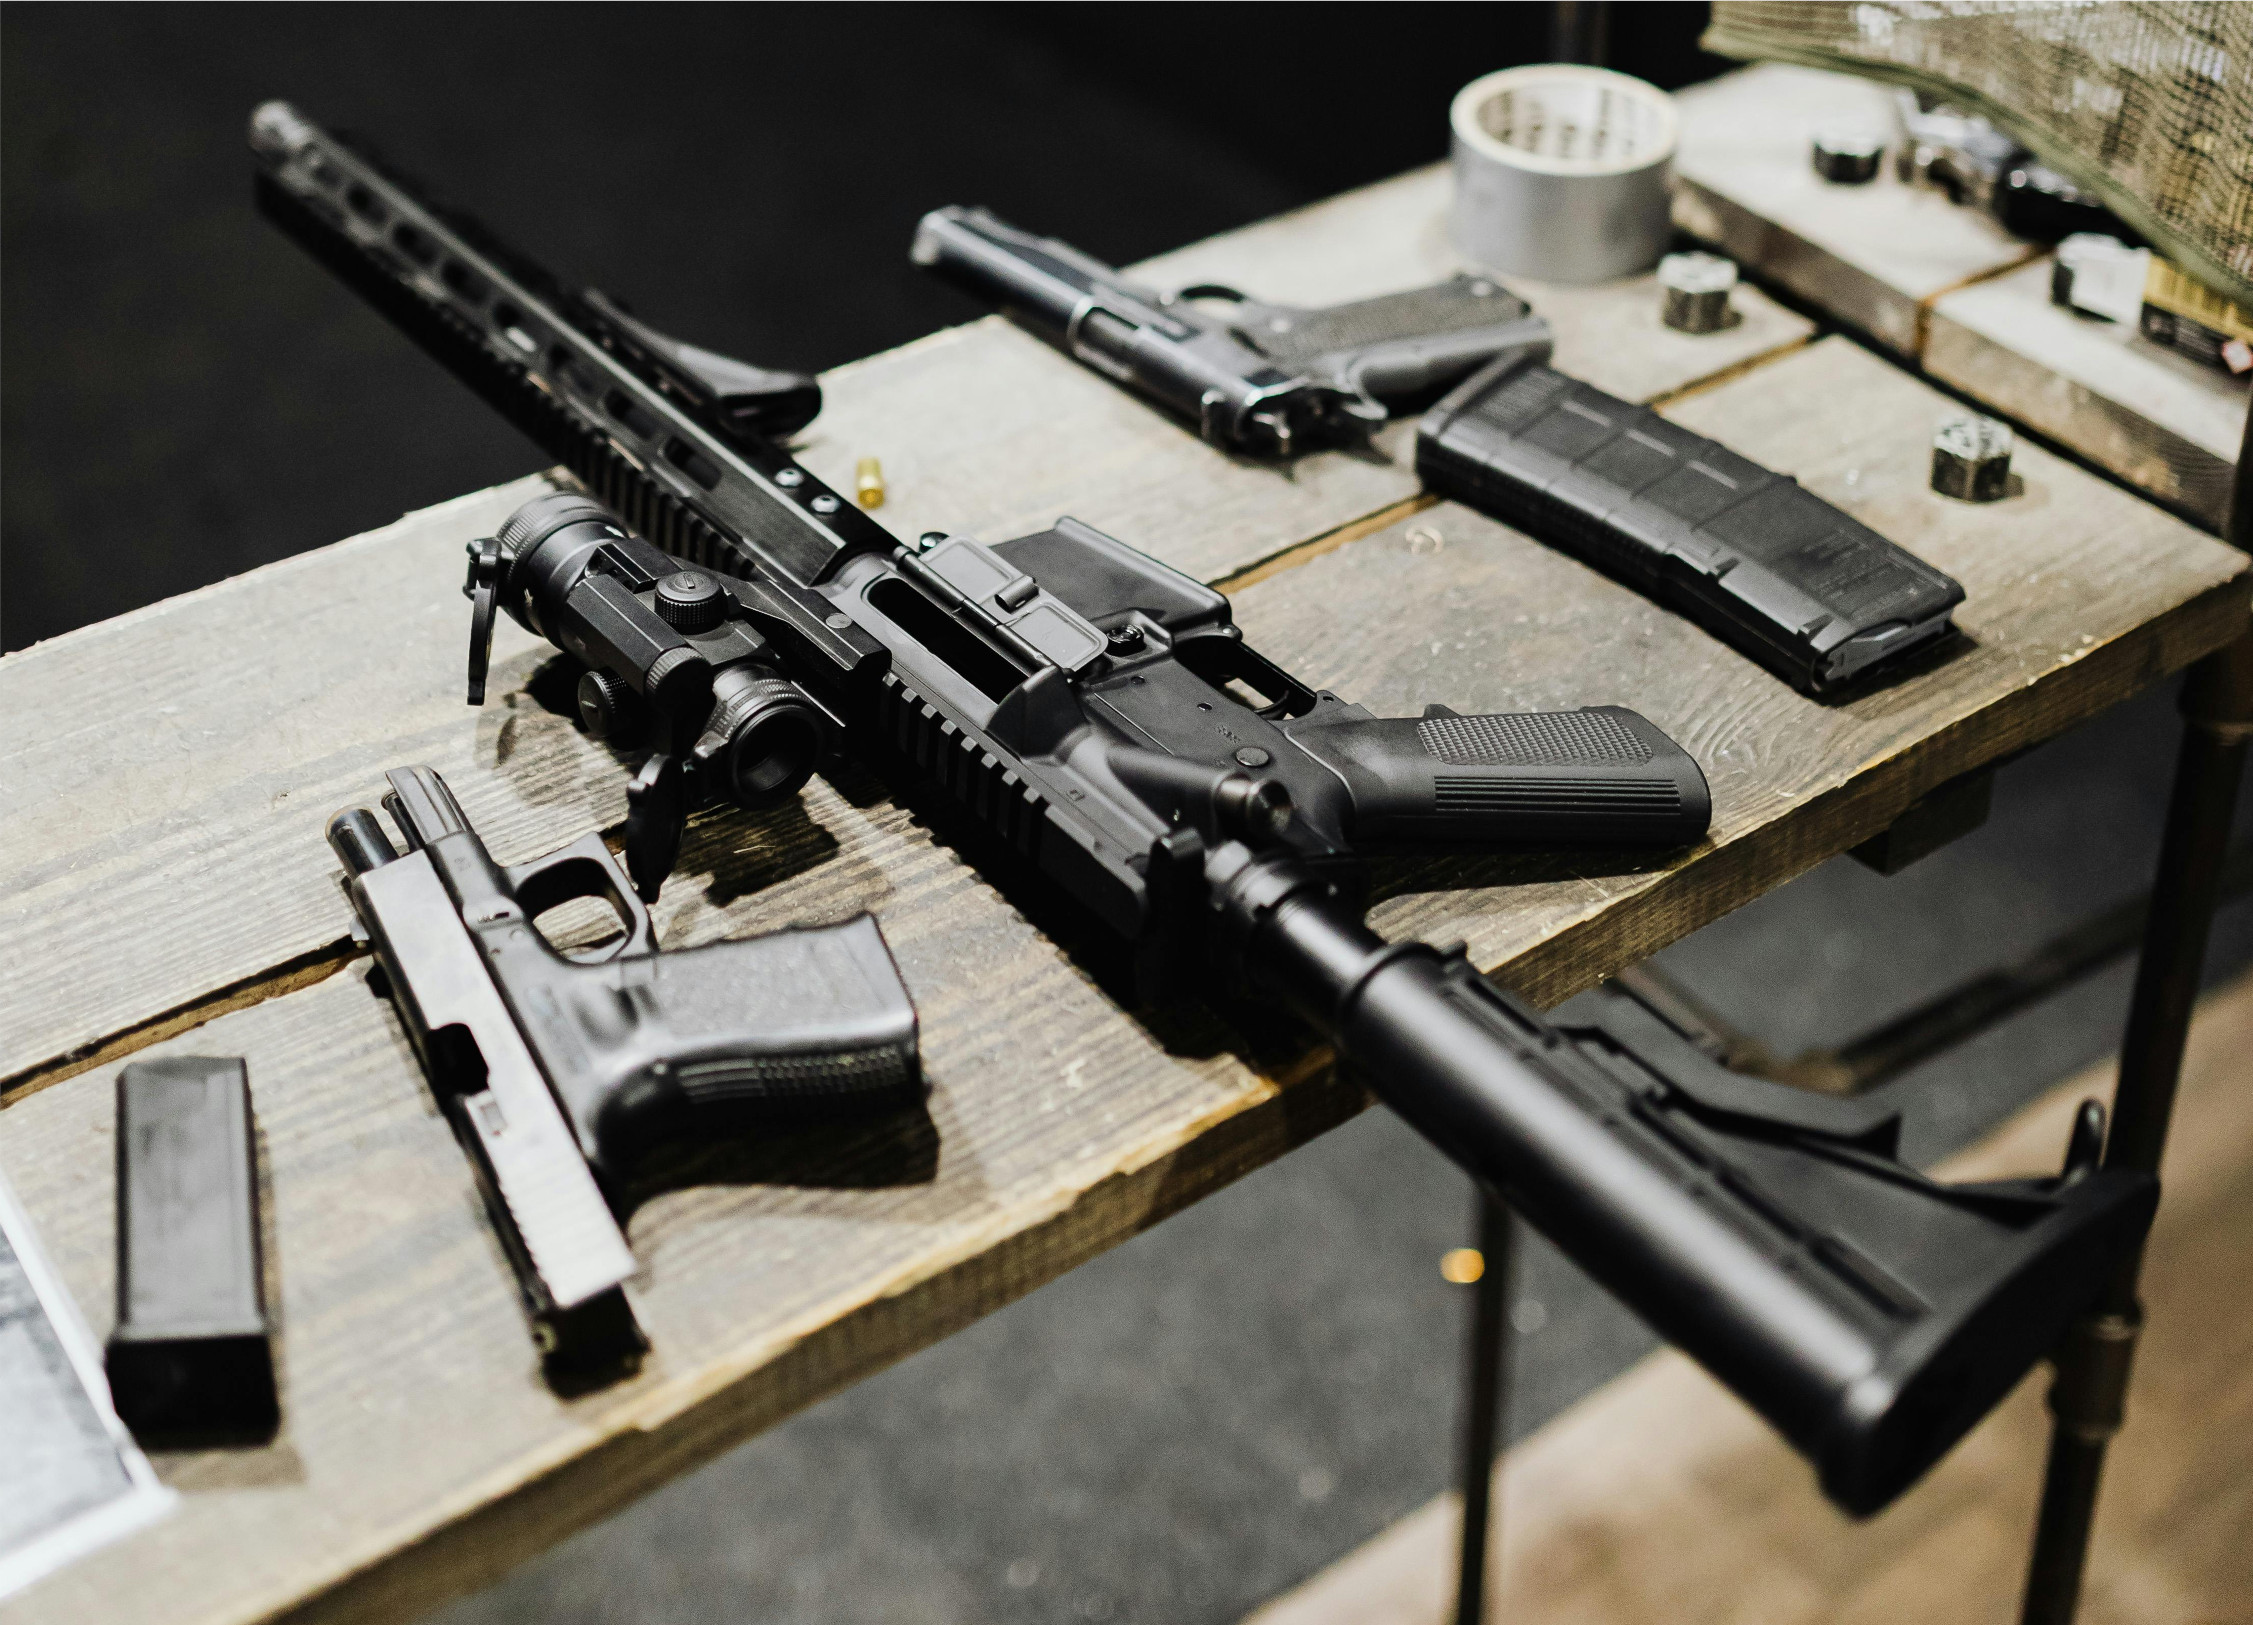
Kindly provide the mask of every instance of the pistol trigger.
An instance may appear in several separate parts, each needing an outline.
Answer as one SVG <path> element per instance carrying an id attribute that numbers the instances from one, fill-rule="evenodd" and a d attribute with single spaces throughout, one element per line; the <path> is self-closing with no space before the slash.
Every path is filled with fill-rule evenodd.
<path id="1" fill-rule="evenodd" d="M 467 703 L 474 706 L 483 704 L 496 608 L 500 553 L 496 539 L 486 538 L 469 543 L 470 566 L 464 592 L 471 598 L 472 610 L 467 680 Z"/>
<path id="2" fill-rule="evenodd" d="M 629 809 L 624 836 L 625 857 L 636 894 L 646 903 L 653 903 L 676 862 L 685 827 L 687 809 L 683 765 L 678 758 L 663 752 L 648 758 L 627 789 Z"/>

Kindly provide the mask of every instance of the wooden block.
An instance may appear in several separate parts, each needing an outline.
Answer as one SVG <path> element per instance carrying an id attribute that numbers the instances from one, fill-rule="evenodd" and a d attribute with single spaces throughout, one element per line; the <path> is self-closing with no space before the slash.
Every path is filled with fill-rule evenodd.
<path id="1" fill-rule="evenodd" d="M 1933 304 L 1923 363 L 1928 371 L 2006 417 L 2041 431 L 2211 529 L 2223 525 L 2248 409 L 2248 385 L 2143 339 L 2134 327 L 2076 315 L 2049 302 L 2051 260 L 2047 256 L 2018 270 L 1944 294 Z"/>
<path id="2" fill-rule="evenodd" d="M 658 1356 L 634 1382 L 565 1404 L 542 1389 L 508 1273 L 395 1022 L 367 993 L 359 964 L 212 1021 L 176 1046 L 248 1056 L 274 1177 L 286 1424 L 270 1452 L 168 1460 L 188 1503 L 172 1520 L 29 1593 L 9 1625 L 162 1612 L 181 1621 L 397 1617 L 470 1586 L 832 1389 L 934 1340 L 1356 1111 L 1362 1100 L 1292 1034 L 1130 1015 L 1056 944 L 869 783 L 849 774 L 813 785 L 800 809 L 702 819 L 656 913 L 668 946 L 878 909 L 921 1010 L 934 1095 L 930 1128 L 762 1148 L 636 1213 L 637 1296 Z M 2023 498 L 1970 510 L 1926 491 L 1921 450 L 1942 397 L 1838 339 L 1678 403 L 1680 418 L 1798 476 L 1966 580 L 1968 646 L 1889 688 L 1836 707 L 1807 702 L 1707 637 L 1551 550 L 1445 504 L 1246 588 L 1238 605 L 1253 639 L 1290 668 L 1391 713 L 1444 697 L 1467 709 L 1550 708 L 1613 698 L 1644 710 L 1708 764 L 1718 808 L 1713 843 L 1652 873 L 1598 854 L 1392 866 L 1377 921 L 1386 932 L 1467 936 L 1478 962 L 1547 999 L 1582 986 L 1884 826 L 1934 784 L 2062 728 L 2217 645 L 2245 625 L 2245 558 L 2070 465 L 2029 453 Z M 336 942 L 346 920 L 317 818 L 403 759 L 462 764 L 452 782 L 506 860 L 620 816 L 624 773 L 525 691 L 539 658 L 526 641 L 507 646 L 485 715 L 457 706 L 451 642 L 464 622 L 449 556 L 506 501 L 454 513 L 292 562 L 297 590 L 265 597 L 255 575 L 173 611 L 215 625 L 287 625 L 286 604 L 351 604 L 305 635 L 358 636 L 401 669 L 383 705 L 335 744 L 285 714 L 255 795 L 227 791 L 240 744 L 127 782 L 152 830 L 168 786 L 242 815 L 217 837 L 303 939 Z M 107 1065 L 8 1104 L 0 1156 L 83 1306 L 108 1302 Z M 47 916 L 146 890 L 129 923 L 176 946 L 146 964 L 190 960 L 211 867 L 87 863 L 76 883 L 66 854 L 45 878 Z M 89 803 L 102 768 L 48 744 L 39 763 Z M 86 967 L 140 938 L 66 941 Z M 17 960 L 54 940 L 31 922 L 14 928 Z M 342 672 L 323 703 L 342 716 L 355 689 Z M 43 968 L 52 997 L 70 998 L 73 977 Z"/>
<path id="3" fill-rule="evenodd" d="M 1894 179 L 1890 152 L 1876 180 L 1855 186 L 1827 183 L 1811 167 L 1811 141 L 1818 129 L 1837 122 L 1868 129 L 1897 142 L 1889 88 L 1861 77 L 1773 63 L 1753 66 L 1677 94 L 1681 123 L 1675 217 L 1678 225 L 1912 361 L 1923 353 L 1925 312 L 1932 301 L 1949 290 L 2017 266 L 2039 251 L 2004 232 L 1990 217 Z"/>

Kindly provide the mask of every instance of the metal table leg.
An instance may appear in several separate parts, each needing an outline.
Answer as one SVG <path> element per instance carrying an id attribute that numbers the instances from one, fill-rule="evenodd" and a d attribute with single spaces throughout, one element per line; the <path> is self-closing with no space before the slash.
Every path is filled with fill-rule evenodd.
<path id="1" fill-rule="evenodd" d="M 1512 1262 L 1512 1218 L 1505 1203 L 1474 1185 L 1476 1243 L 1484 1265 L 1476 1281 L 1465 1372 L 1461 1443 L 1461 1499 L 1463 1504 L 1456 1625 L 1481 1625 L 1486 1601 L 1486 1567 L 1495 1520 L 1491 1489 L 1505 1393 L 1506 1361 L 1506 1320 Z"/>
<path id="2" fill-rule="evenodd" d="M 2157 1172 L 2164 1147 L 2253 719 L 2253 633 L 2192 668 L 2183 691 L 2184 737 L 2122 1052 L 2105 1165 Z M 2141 1252 L 2125 1261 L 2098 1306 L 2066 1335 L 2049 1401 L 2056 1419 L 2024 1601 L 2023 1625 L 2069 1625 L 2077 1606 L 2106 1446 L 2119 1427 L 2141 1315 L 2137 1294 Z"/>

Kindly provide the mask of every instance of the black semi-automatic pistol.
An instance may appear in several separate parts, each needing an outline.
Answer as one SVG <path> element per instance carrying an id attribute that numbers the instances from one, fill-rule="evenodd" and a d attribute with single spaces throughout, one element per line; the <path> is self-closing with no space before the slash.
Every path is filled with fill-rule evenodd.
<path id="1" fill-rule="evenodd" d="M 627 1171 L 650 1154 L 738 1128 L 859 1118 L 909 1108 L 923 1097 L 915 1011 L 874 919 L 658 953 L 649 916 L 598 834 L 513 868 L 494 863 L 438 773 L 417 766 L 391 771 L 385 804 L 408 848 L 400 854 L 371 810 L 352 807 L 332 817 L 327 836 L 350 875 L 350 894 L 396 1008 L 477 1174 L 483 1197 L 516 1273 L 550 1380 L 563 1389 L 586 1385 L 634 1367 L 647 1347 L 622 1290 L 636 1265 L 613 1206 Z M 616 944 L 574 957 L 554 949 L 533 922 L 540 914 L 582 896 L 608 902 L 626 927 Z"/>
<path id="2" fill-rule="evenodd" d="M 1389 414 L 1431 406 L 1417 431 L 1416 470 L 1430 490 L 1509 523 L 1626 581 L 1810 693 L 1833 690 L 1943 637 L 1964 594 L 1959 584 L 1815 495 L 1713 442 L 1552 369 L 1549 325 L 1492 278 L 1469 273 L 1433 286 L 1314 311 L 1263 305 L 1232 289 L 1206 286 L 1153 294 L 1064 243 L 1011 228 L 983 210 L 947 207 L 923 217 L 910 254 L 914 262 L 1000 309 L 1085 364 L 1187 416 L 1213 444 L 1256 455 L 1287 456 L 1381 424 Z M 1236 302 L 1225 319 L 1205 315 L 1195 302 L 1214 295 Z"/>
<path id="3" fill-rule="evenodd" d="M 1467 274 L 1424 288 L 1319 310 L 1264 304 L 1231 287 L 1204 283 L 1169 293 L 1148 289 L 1060 240 L 1020 232 L 984 210 L 948 207 L 923 217 L 912 248 L 913 262 L 1001 308 L 1030 330 L 1094 369 L 1188 418 L 1213 445 L 1261 457 L 1289 457 L 1300 451 L 1360 439 L 1401 411 L 1428 402 L 1488 360 L 1546 330 L 1525 304 L 1488 277 Z"/>
<path id="4" fill-rule="evenodd" d="M 733 683 L 791 682 L 835 724 L 840 749 L 970 826 L 961 850 L 1011 882 L 1044 882 L 1089 927 L 1132 951 L 1151 999 L 1274 1000 L 1317 1029 L 1390 1106 L 1753 1405 L 1815 1462 L 1826 1490 L 1850 1511 L 1870 1512 L 1916 1478 L 2049 1347 L 2147 1225 L 2156 1195 L 2148 1177 L 2095 1166 L 2102 1117 L 2084 1118 L 2061 1176 L 2006 1185 L 1944 1187 L 1900 1163 L 1887 1114 L 1732 1075 L 1628 1008 L 1587 1027 L 1553 1025 L 1497 989 L 1457 951 L 1379 937 L 1359 904 L 1369 852 L 1449 843 L 1680 846 L 1706 829 L 1708 792 L 1694 764 L 1654 726 L 1618 707 L 1520 715 L 1380 717 L 1295 681 L 1246 645 L 1220 593 L 1074 521 L 994 546 L 943 532 L 902 541 L 758 434 L 620 345 L 582 297 L 285 108 L 268 105 L 253 123 L 267 207 L 576 472 L 609 506 L 569 492 L 534 498 L 502 528 L 474 589 L 620 687 L 675 714 L 674 737 L 710 741 Z M 400 253 L 403 234 L 431 252 L 427 263 Z"/>

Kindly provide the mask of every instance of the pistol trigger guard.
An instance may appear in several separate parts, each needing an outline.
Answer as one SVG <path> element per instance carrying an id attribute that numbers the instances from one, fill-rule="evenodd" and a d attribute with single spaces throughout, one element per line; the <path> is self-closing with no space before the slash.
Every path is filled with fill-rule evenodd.
<path id="1" fill-rule="evenodd" d="M 470 543 L 468 575 L 464 592 L 471 598 L 472 608 L 467 674 L 467 703 L 473 706 L 483 705 L 496 609 L 501 556 L 497 539 L 483 538 Z"/>
<path id="2" fill-rule="evenodd" d="M 594 898 L 608 903 L 619 915 L 626 928 L 623 940 L 597 953 L 569 955 L 581 963 L 599 963 L 630 955 L 655 954 L 657 947 L 652 917 L 600 835 L 591 833 L 554 852 L 506 870 L 509 885 L 527 917 L 534 917 L 575 898 Z"/>
<path id="3" fill-rule="evenodd" d="M 684 771 L 679 758 L 660 752 L 651 756 L 637 773 L 628 788 L 629 809 L 623 844 L 634 891 L 645 902 L 654 902 L 664 881 L 677 861 L 687 813 Z"/>

